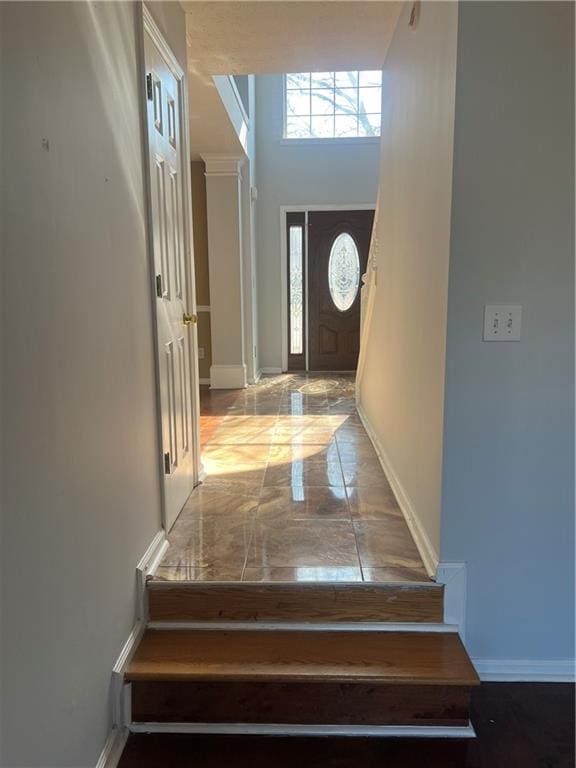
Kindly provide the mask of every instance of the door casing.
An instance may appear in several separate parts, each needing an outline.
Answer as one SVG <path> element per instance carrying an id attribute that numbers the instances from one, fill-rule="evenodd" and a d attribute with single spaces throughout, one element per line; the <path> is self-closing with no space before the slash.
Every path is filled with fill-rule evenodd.
<path id="1" fill-rule="evenodd" d="M 187 304 L 191 313 L 196 314 L 195 279 L 194 269 L 189 138 L 189 112 L 187 83 L 184 72 L 146 6 L 142 3 L 136 9 L 138 40 L 138 69 L 141 89 L 140 106 L 142 140 L 143 169 L 146 211 L 146 231 L 150 293 L 153 320 L 152 327 L 155 367 L 155 391 L 158 467 L 160 481 L 162 526 L 167 531 L 167 515 L 165 497 L 165 479 L 162 437 L 162 418 L 160 384 L 158 326 L 153 233 L 152 194 L 150 179 L 149 144 L 147 114 L 145 35 L 150 37 L 177 81 L 182 106 L 180 120 L 183 209 L 183 218 L 187 296 Z M 191 427 L 193 462 L 193 485 L 198 485 L 201 471 L 199 426 L 200 422 L 197 324 L 188 327 L 190 353 L 189 357 L 191 389 L 190 396 L 192 422 Z"/>
<path id="2" fill-rule="evenodd" d="M 287 213 L 294 212 L 305 212 L 305 244 L 304 253 L 305 257 L 304 264 L 307 271 L 308 251 L 308 213 L 318 211 L 334 211 L 375 210 L 377 206 L 373 203 L 365 204 L 340 204 L 310 205 L 288 205 L 280 207 L 280 232 L 281 254 L 281 290 L 282 294 L 281 311 L 282 346 L 282 371 L 286 372 L 288 368 L 288 302 L 287 263 L 288 245 L 287 238 Z M 306 292 L 304 297 L 305 311 L 305 329 L 306 339 L 308 336 L 308 298 Z M 308 344 L 306 344 L 306 370 L 309 370 L 308 359 Z M 304 289 L 307 291 L 307 281 Z"/>

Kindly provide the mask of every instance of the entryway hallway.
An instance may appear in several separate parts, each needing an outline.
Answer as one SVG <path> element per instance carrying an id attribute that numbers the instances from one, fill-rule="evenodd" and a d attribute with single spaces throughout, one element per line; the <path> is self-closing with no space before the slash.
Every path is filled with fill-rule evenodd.
<path id="1" fill-rule="evenodd" d="M 426 570 L 370 440 L 355 409 L 354 377 L 345 375 L 288 374 L 263 378 L 258 384 L 241 391 L 201 390 L 201 425 L 202 459 L 207 478 L 193 493 L 169 535 L 170 546 L 155 575 L 154 580 L 248 582 L 429 582 Z"/>

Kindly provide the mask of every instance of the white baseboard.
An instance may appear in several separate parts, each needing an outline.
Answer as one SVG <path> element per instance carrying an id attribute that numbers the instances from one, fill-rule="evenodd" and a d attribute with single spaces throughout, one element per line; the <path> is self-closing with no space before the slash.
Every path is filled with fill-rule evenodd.
<path id="1" fill-rule="evenodd" d="M 281 374 L 283 371 L 281 367 L 262 367 L 261 370 L 261 374 L 264 375 L 270 375 Z"/>
<path id="2" fill-rule="evenodd" d="M 103 749 L 96 764 L 96 768 L 116 768 L 118 764 L 129 734 L 128 728 L 118 728 L 114 727 L 111 731 L 107 739 Z"/>
<path id="3" fill-rule="evenodd" d="M 162 558 L 168 546 L 165 531 L 161 530 L 154 537 L 137 566 L 138 612 L 137 619 L 112 669 L 112 721 L 115 728 L 120 729 L 126 725 L 124 717 L 124 673 L 139 643 L 144 631 L 148 617 L 146 594 L 146 580 L 148 575 L 154 572 Z"/>
<path id="4" fill-rule="evenodd" d="M 482 681 L 491 682 L 560 682 L 573 683 L 576 678 L 575 670 L 576 661 L 571 659 L 534 660 L 518 659 L 498 659 L 472 658 L 473 663 Z"/>
<path id="5" fill-rule="evenodd" d="M 419 518 L 414 509 L 408 495 L 405 491 L 387 455 L 365 413 L 361 404 L 357 401 L 357 409 L 361 420 L 374 446 L 381 464 L 419 551 L 428 574 L 431 578 L 435 577 L 439 561 L 438 555 L 421 523 Z"/>
<path id="6" fill-rule="evenodd" d="M 210 385 L 211 383 L 211 379 L 209 378 L 199 378 L 199 384 L 202 385 Z"/>
<path id="7" fill-rule="evenodd" d="M 138 618 L 144 622 L 147 618 L 146 591 L 146 580 L 148 576 L 154 573 L 169 546 L 165 530 L 161 529 L 155 536 L 142 557 L 136 568 L 138 581 Z"/>
<path id="8" fill-rule="evenodd" d="M 135 624 L 113 668 L 112 675 L 112 719 L 114 727 L 120 729 L 128 725 L 125 718 L 124 714 L 126 710 L 124 676 L 126 669 L 136 650 L 143 635 L 146 626 L 146 622 L 139 619 Z"/>
<path id="9" fill-rule="evenodd" d="M 247 384 L 247 373 L 245 364 L 240 364 L 236 365 L 212 365 L 210 369 L 210 385 L 212 389 L 237 389 L 246 388 Z"/>
<path id="10" fill-rule="evenodd" d="M 444 621 L 448 624 L 455 624 L 463 641 L 465 640 L 467 584 L 466 577 L 466 563 L 460 563 L 440 562 L 437 567 L 436 574 L 436 581 L 444 586 Z"/>

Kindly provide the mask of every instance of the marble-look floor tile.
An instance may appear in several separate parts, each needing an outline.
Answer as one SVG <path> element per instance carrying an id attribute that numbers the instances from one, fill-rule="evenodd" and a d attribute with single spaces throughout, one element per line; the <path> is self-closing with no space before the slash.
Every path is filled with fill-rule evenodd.
<path id="1" fill-rule="evenodd" d="M 217 465 L 211 467 L 206 467 L 207 474 L 201 485 L 202 489 L 208 489 L 217 488 L 222 490 L 226 489 L 235 494 L 239 492 L 248 494 L 257 493 L 263 484 L 266 471 L 266 464 L 258 465 L 243 466 L 239 465 L 235 467 Z"/>
<path id="2" fill-rule="evenodd" d="M 263 481 L 264 487 L 293 486 L 344 486 L 344 481 L 340 461 L 321 463 L 309 463 L 304 460 L 296 460 L 290 464 L 282 466 L 268 466 Z"/>
<path id="3" fill-rule="evenodd" d="M 387 484 L 364 487 L 347 487 L 347 493 L 352 520 L 381 520 L 385 521 L 392 517 L 403 519 L 402 513 L 391 487 Z"/>
<path id="4" fill-rule="evenodd" d="M 361 425 L 347 425 L 339 425 L 334 431 L 334 435 L 338 443 L 370 443 L 370 440 L 363 426 Z"/>
<path id="5" fill-rule="evenodd" d="M 363 580 L 367 582 L 428 582 L 429 578 L 423 565 L 415 567 L 404 567 L 400 566 L 380 567 L 373 568 L 367 567 L 362 567 Z"/>
<path id="6" fill-rule="evenodd" d="M 243 415 L 229 414 L 223 417 L 221 425 L 225 428 L 246 428 L 250 429 L 269 428 L 276 426 L 277 420 L 277 415 Z"/>
<path id="7" fill-rule="evenodd" d="M 336 424 L 340 427 L 345 428 L 349 427 L 354 428 L 360 428 L 365 431 L 364 426 L 355 408 L 351 413 L 335 414 L 331 412 L 329 414 L 329 418 L 331 422 Z"/>
<path id="8" fill-rule="evenodd" d="M 288 415 L 278 414 L 275 425 L 277 429 L 288 429 L 292 430 L 296 428 L 321 429 L 326 430 L 331 426 L 330 417 L 323 414 L 292 414 Z"/>
<path id="9" fill-rule="evenodd" d="M 360 444 L 356 443 L 338 443 L 338 450 L 340 458 L 343 463 L 350 462 L 359 461 L 363 462 L 368 461 L 378 461 L 378 456 L 371 442 L 367 441 Z"/>
<path id="10" fill-rule="evenodd" d="M 252 462 L 242 462 L 232 463 L 224 460 L 204 459 L 203 466 L 206 473 L 210 476 L 229 476 L 233 477 L 245 473 L 264 471 L 268 465 L 268 461 Z"/>
<path id="11" fill-rule="evenodd" d="M 280 466 L 289 464 L 293 461 L 303 461 L 307 464 L 322 464 L 338 462 L 340 461 L 337 443 L 333 440 L 325 445 L 303 444 L 272 445 L 270 449 L 268 462 L 269 466 Z"/>
<path id="12" fill-rule="evenodd" d="M 207 479 L 195 490 L 169 536 L 170 545 L 159 578 L 178 580 L 237 581 L 243 577 L 259 581 L 360 581 L 402 581 L 427 580 L 424 567 L 368 436 L 355 408 L 355 376 L 294 373 L 264 376 L 258 384 L 239 391 L 201 390 L 201 422 L 202 460 Z"/>
<path id="13" fill-rule="evenodd" d="M 275 437 L 275 430 L 272 428 L 267 428 L 247 430 L 239 429 L 230 429 L 221 427 L 211 437 L 208 444 L 212 446 L 217 445 L 270 445 Z"/>
<path id="14" fill-rule="evenodd" d="M 330 414 L 328 403 L 310 402 L 304 403 L 282 403 L 279 408 L 278 413 L 279 416 L 301 416 L 305 415 L 320 416 L 326 416 Z"/>
<path id="15" fill-rule="evenodd" d="M 254 405 L 250 406 L 240 406 L 228 409 L 227 414 L 233 416 L 275 416 L 279 413 L 277 407 L 263 406 L 257 406 Z"/>
<path id="16" fill-rule="evenodd" d="M 252 536 L 254 521 L 251 515 L 238 515 L 234 517 L 221 516 L 206 518 L 202 517 L 187 521 L 184 525 L 174 528 L 168 537 L 170 545 L 161 563 L 162 566 L 211 567 L 237 569 L 244 565 Z"/>
<path id="17" fill-rule="evenodd" d="M 326 445 L 333 440 L 333 431 L 329 429 L 295 428 L 295 429 L 284 428 L 277 429 L 272 437 L 271 442 L 276 445 L 283 444 L 292 444 L 294 445 L 303 444 Z"/>
<path id="18" fill-rule="evenodd" d="M 208 444 L 202 451 L 202 458 L 203 462 L 208 463 L 211 461 L 228 464 L 232 466 L 238 465 L 247 466 L 251 464 L 259 465 L 268 461 L 270 450 L 270 445 L 212 445 Z"/>
<path id="19" fill-rule="evenodd" d="M 255 524 L 252 541 L 246 564 L 248 568 L 259 568 L 275 566 L 288 567 L 347 566 L 359 567 L 359 563 L 354 533 L 351 522 L 337 520 L 321 521 L 290 521 L 266 523 L 258 520 Z"/>
<path id="20" fill-rule="evenodd" d="M 404 520 L 397 518 L 390 518 L 385 521 L 357 521 L 353 522 L 362 567 L 398 567 L 417 568 L 423 563 Z"/>
<path id="21" fill-rule="evenodd" d="M 285 582 L 289 583 L 302 582 L 330 583 L 335 582 L 353 583 L 363 581 L 360 567 L 350 566 L 301 566 L 299 567 L 270 567 L 258 568 L 248 567 L 243 571 L 242 582 Z"/>
<path id="22" fill-rule="evenodd" d="M 350 514 L 345 489 L 341 487 L 315 487 L 294 486 L 290 487 L 264 487 L 261 493 L 257 513 L 257 520 L 269 523 L 276 522 L 280 523 L 292 520 L 350 520 Z"/>
<path id="23" fill-rule="evenodd" d="M 241 493 L 237 490 L 231 492 L 215 487 L 207 487 L 200 485 L 194 490 L 189 498 L 172 531 L 178 527 L 186 524 L 193 520 L 200 518 L 206 518 L 223 516 L 232 518 L 239 515 L 249 515 L 255 513 L 259 498 L 259 488 L 253 491 L 245 488 Z"/>
<path id="24" fill-rule="evenodd" d="M 235 567 L 224 565 L 220 567 L 213 566 L 203 567 L 175 566 L 165 566 L 161 565 L 156 570 L 152 578 L 153 581 L 173 581 L 208 582 L 233 582 L 241 580 L 243 569 L 243 565 L 239 565 Z"/>
<path id="25" fill-rule="evenodd" d="M 345 484 L 348 486 L 360 486 L 364 487 L 373 486 L 382 486 L 387 484 L 386 476 L 379 462 L 374 462 L 366 460 L 366 462 L 342 462 L 342 468 Z"/>

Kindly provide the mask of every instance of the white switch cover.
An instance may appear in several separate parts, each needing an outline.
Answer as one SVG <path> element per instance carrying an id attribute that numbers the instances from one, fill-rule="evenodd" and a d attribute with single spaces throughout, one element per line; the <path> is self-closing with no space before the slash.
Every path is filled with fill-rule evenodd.
<path id="1" fill-rule="evenodd" d="M 203 347 L 199 347 L 198 350 L 198 358 L 200 359 L 204 359 L 205 357 L 205 350 Z"/>
<path id="2" fill-rule="evenodd" d="M 483 337 L 484 341 L 518 341 L 521 339 L 522 305 L 486 305 L 484 313 L 484 333 Z"/>

